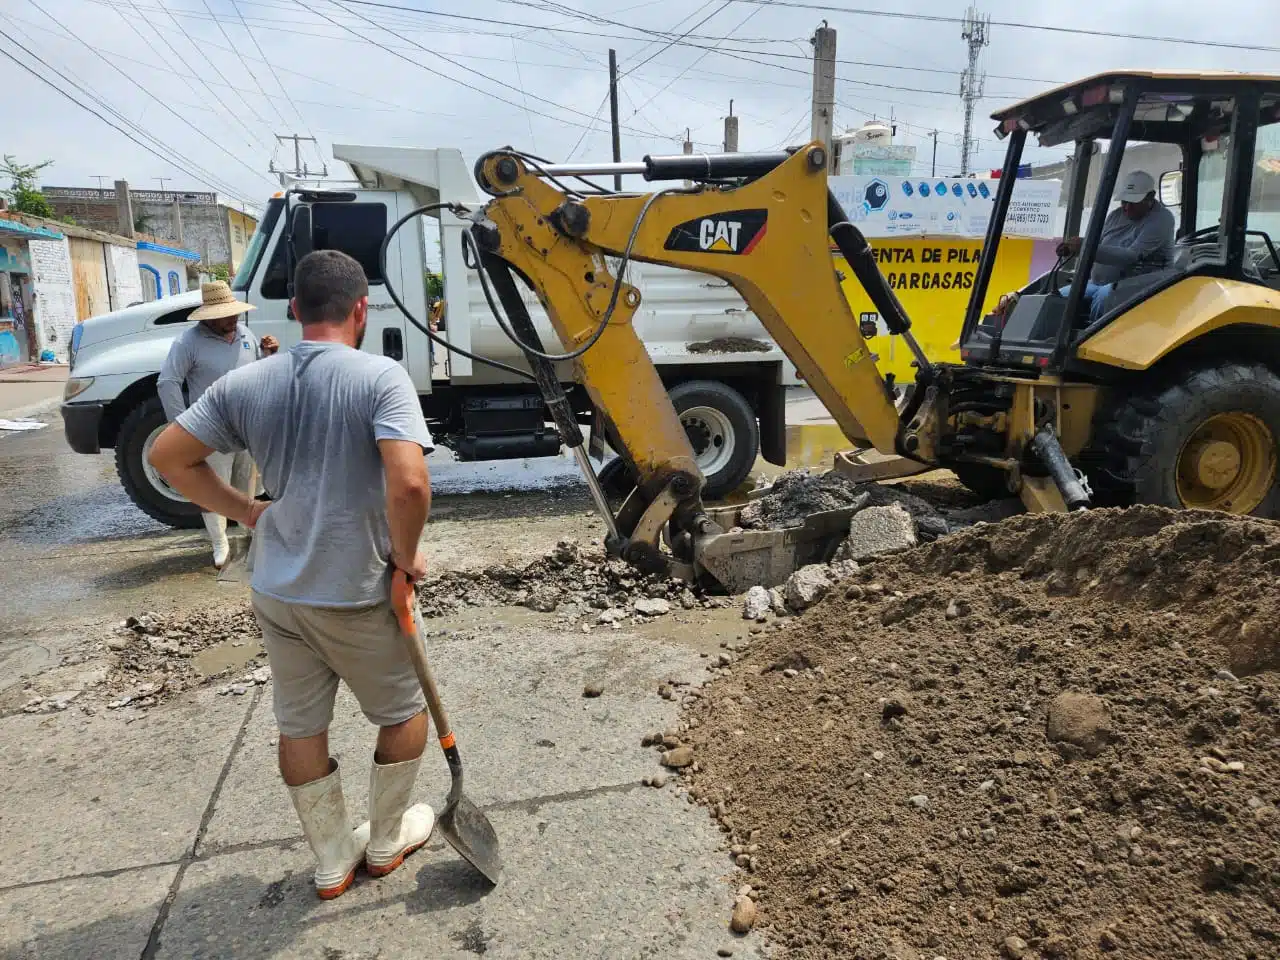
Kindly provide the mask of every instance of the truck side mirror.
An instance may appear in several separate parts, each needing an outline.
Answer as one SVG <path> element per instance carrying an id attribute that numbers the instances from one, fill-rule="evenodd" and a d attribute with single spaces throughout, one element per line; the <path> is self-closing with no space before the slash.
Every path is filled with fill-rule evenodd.
<path id="1" fill-rule="evenodd" d="M 1167 207 L 1173 207 L 1180 206 L 1182 199 L 1183 173 L 1179 170 L 1170 170 L 1161 174 L 1159 181 L 1160 202 Z"/>
<path id="2" fill-rule="evenodd" d="M 312 213 L 310 205 L 306 204 L 300 204 L 293 209 L 290 225 L 289 237 L 291 246 L 290 252 L 293 266 L 314 249 Z"/>

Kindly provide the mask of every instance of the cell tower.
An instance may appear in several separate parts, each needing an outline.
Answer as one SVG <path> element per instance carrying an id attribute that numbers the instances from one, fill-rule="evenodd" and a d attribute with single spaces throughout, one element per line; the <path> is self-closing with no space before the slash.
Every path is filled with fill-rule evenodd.
<path id="1" fill-rule="evenodd" d="M 978 72 L 978 61 L 982 49 L 989 44 L 990 16 L 979 13 L 975 6 L 969 6 L 962 25 L 962 37 L 968 46 L 968 64 L 961 77 L 959 94 L 964 106 L 964 126 L 961 144 L 961 175 L 970 174 L 970 161 L 977 144 L 972 127 L 975 107 L 984 94 L 986 74 Z"/>

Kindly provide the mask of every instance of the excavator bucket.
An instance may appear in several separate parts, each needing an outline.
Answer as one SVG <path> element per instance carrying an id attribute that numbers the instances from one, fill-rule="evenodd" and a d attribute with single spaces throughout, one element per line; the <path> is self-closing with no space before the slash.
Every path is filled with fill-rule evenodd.
<path id="1" fill-rule="evenodd" d="M 800 526 L 777 530 L 746 530 L 715 535 L 700 541 L 695 550 L 695 567 L 714 579 L 730 594 L 741 593 L 756 585 L 771 587 L 783 583 L 794 571 L 807 564 L 829 562 L 839 544 L 848 533 L 851 518 L 860 506 L 850 506 L 808 515 Z M 723 529 L 730 530 L 737 526 L 742 505 L 708 508 L 707 515 Z"/>

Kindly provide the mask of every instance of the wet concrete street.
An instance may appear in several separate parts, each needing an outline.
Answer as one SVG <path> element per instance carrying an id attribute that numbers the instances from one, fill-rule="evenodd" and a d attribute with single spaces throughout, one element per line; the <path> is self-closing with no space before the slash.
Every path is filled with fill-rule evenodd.
<path id="1" fill-rule="evenodd" d="M 147 709 L 109 709 L 102 687 L 112 661 L 108 642 L 121 619 L 147 610 L 172 616 L 200 608 L 230 617 L 244 605 L 244 586 L 217 583 L 202 536 L 162 528 L 135 510 L 116 481 L 110 457 L 80 457 L 66 449 L 55 414 L 46 430 L 0 436 L 6 496 L 0 508 L 0 790 L 0 960 L 204 958 L 295 958 L 349 960 L 493 957 L 711 957 L 727 946 L 736 958 L 764 955 L 758 937 L 735 938 L 726 930 L 736 872 L 709 817 L 669 787 L 653 790 L 640 782 L 658 771 L 655 754 L 638 746 L 643 734 L 675 723 L 678 706 L 655 695 L 664 680 L 700 682 L 709 653 L 742 629 L 737 609 L 692 611 L 646 625 L 586 633 L 522 608 L 469 609 L 433 623 L 429 647 L 468 767 L 467 791 L 493 821 L 502 845 L 506 873 L 492 891 L 438 838 L 387 879 L 361 878 L 345 897 L 323 904 L 310 890 L 311 859 L 275 769 L 271 685 L 249 686 L 243 695 L 217 695 L 215 685 L 198 685 Z M 592 538 L 600 532 L 580 488 L 562 485 L 544 493 L 484 493 L 439 498 L 426 543 L 436 570 L 535 558 L 566 536 Z M 364 817 L 372 730 L 346 693 L 340 697 L 331 734 L 353 818 Z M 418 794 L 438 805 L 448 785 L 443 760 L 432 749 L 419 776 Z M 66 709 L 22 711 L 32 697 L 55 698 L 59 690 L 72 696 Z M 583 699 L 586 681 L 604 685 L 603 697 Z M 442 486 L 463 469 L 440 466 Z"/>

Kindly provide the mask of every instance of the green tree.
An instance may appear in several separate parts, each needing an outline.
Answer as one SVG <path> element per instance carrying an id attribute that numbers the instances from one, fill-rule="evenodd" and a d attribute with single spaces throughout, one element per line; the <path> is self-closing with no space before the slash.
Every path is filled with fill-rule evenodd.
<path id="1" fill-rule="evenodd" d="M 443 278 L 441 274 L 433 273 L 429 271 L 425 273 L 425 278 L 427 298 L 429 302 L 444 297 L 444 291 Z"/>
<path id="2" fill-rule="evenodd" d="M 46 218 L 54 218 L 56 214 L 52 206 L 40 190 L 37 181 L 37 174 L 43 169 L 51 165 L 53 161 L 49 160 L 33 165 L 20 165 L 12 155 L 4 155 L 0 172 L 9 178 L 10 187 L 3 192 L 12 210 L 29 215 Z"/>
<path id="3" fill-rule="evenodd" d="M 205 272 L 209 275 L 212 280 L 219 280 L 225 282 L 229 282 L 231 277 L 229 265 L 224 263 L 216 263 L 208 265 L 204 268 Z"/>

